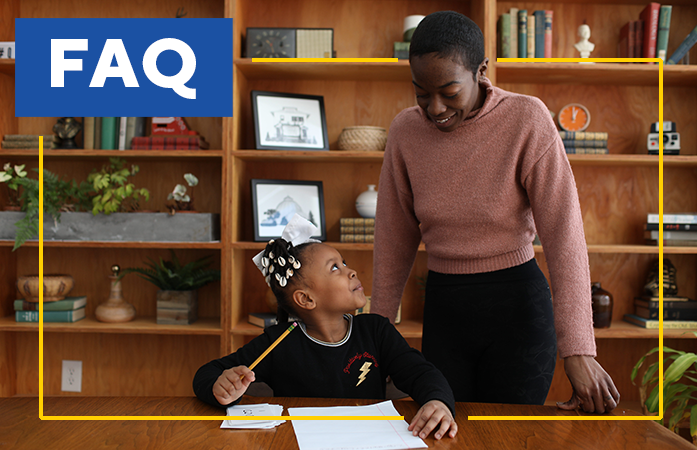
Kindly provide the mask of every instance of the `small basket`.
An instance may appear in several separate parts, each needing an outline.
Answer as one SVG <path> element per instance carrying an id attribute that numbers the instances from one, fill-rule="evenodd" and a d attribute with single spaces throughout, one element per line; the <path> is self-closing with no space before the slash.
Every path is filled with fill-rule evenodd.
<path id="1" fill-rule="evenodd" d="M 338 150 L 363 151 L 384 151 L 387 138 L 387 132 L 384 128 L 371 126 L 356 126 L 344 128 L 338 138 Z"/>

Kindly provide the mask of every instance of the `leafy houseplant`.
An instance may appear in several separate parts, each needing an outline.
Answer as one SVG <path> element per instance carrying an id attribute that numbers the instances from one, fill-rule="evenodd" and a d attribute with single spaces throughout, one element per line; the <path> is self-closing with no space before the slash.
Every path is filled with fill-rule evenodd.
<path id="1" fill-rule="evenodd" d="M 684 420 L 689 420 L 690 431 L 693 441 L 697 446 L 697 384 L 697 354 L 672 349 L 667 347 L 663 347 L 665 367 L 670 359 L 670 365 L 665 369 L 663 385 L 663 407 L 661 424 L 677 434 L 679 425 Z M 659 362 L 657 361 L 645 368 L 639 389 L 642 406 L 646 415 L 658 415 L 659 402 L 658 377 Z M 632 370 L 631 379 L 633 383 L 646 359 L 652 354 L 658 352 L 659 348 L 657 347 L 648 352 L 640 359 Z M 671 414 L 667 420 L 667 412 Z M 697 337 L 697 332 L 692 333 Z M 650 388 L 650 393 L 646 396 Z"/>
<path id="2" fill-rule="evenodd" d="M 19 209 L 20 205 L 20 194 L 19 189 L 20 185 L 19 182 L 21 179 L 26 177 L 27 173 L 24 169 L 25 165 L 17 165 L 13 166 L 9 163 L 5 163 L 3 170 L 0 174 L 0 182 L 7 183 L 9 200 L 8 209 Z"/>
<path id="3" fill-rule="evenodd" d="M 168 195 L 167 200 L 173 202 L 166 205 L 173 215 L 176 211 L 194 211 L 193 196 L 193 187 L 197 186 L 199 181 L 195 175 L 188 173 L 183 176 L 190 188 L 191 186 L 191 195 L 187 195 L 187 190 L 185 186 L 181 184 L 177 184 L 172 192 Z"/>
<path id="4" fill-rule="evenodd" d="M 144 188 L 137 189 L 134 184 L 128 182 L 128 177 L 137 174 L 139 170 L 138 166 L 132 165 L 130 169 L 125 167 L 125 160 L 118 158 L 109 158 L 109 164 L 105 164 L 100 171 L 93 170 L 88 177 L 88 181 L 93 187 L 96 194 L 92 199 L 92 211 L 94 215 L 102 212 L 107 215 L 116 212 L 130 212 L 139 210 L 141 197 L 149 201 L 149 191 Z"/>

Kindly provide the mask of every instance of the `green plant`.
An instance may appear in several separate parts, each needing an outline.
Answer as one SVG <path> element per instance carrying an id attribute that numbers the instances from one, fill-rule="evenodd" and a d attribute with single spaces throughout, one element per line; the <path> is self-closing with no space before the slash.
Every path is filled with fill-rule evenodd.
<path id="1" fill-rule="evenodd" d="M 665 369 L 663 384 L 663 407 L 661 424 L 677 434 L 679 425 L 684 420 L 689 420 L 690 431 L 693 441 L 697 446 L 697 384 L 697 354 L 672 349 L 664 346 L 663 350 L 664 358 L 663 362 Z M 659 362 L 657 361 L 645 368 L 639 388 L 642 405 L 645 415 L 658 415 L 659 401 L 659 393 L 658 376 Z M 645 354 L 637 363 L 631 372 L 631 379 L 633 383 L 647 357 L 657 352 L 660 348 L 656 347 Z M 697 337 L 697 332 L 692 333 Z M 650 393 L 646 396 L 650 388 Z"/>
<path id="2" fill-rule="evenodd" d="M 195 290 L 211 282 L 220 280 L 220 270 L 206 268 L 211 265 L 210 256 L 204 257 L 182 266 L 173 250 L 170 250 L 172 258 L 168 262 L 159 257 L 159 263 L 149 258 L 150 263 L 146 264 L 147 268 L 131 268 L 125 269 L 119 274 L 118 281 L 126 275 L 130 273 L 136 273 L 142 278 L 154 284 L 162 290 L 171 290 L 178 291 Z"/>
<path id="3" fill-rule="evenodd" d="M 120 158 L 109 158 L 109 164 L 105 164 L 100 171 L 93 170 L 88 177 L 88 181 L 93 187 L 96 194 L 92 199 L 92 211 L 94 215 L 102 212 L 107 215 L 116 212 L 127 212 L 140 210 L 140 199 L 149 200 L 149 191 L 144 188 L 137 189 L 134 184 L 128 182 L 128 177 L 138 173 L 139 167 L 135 165 L 131 165 L 130 169 L 125 167 L 126 161 Z"/>
<path id="4" fill-rule="evenodd" d="M 21 180 L 26 177 L 27 173 L 24 169 L 25 165 L 17 165 L 13 166 L 9 163 L 5 163 L 3 170 L 0 174 L 0 182 L 6 183 L 8 187 L 9 205 L 15 207 L 20 206 L 20 194 L 19 189 Z"/>
<path id="5" fill-rule="evenodd" d="M 197 186 L 199 181 L 195 175 L 188 173 L 183 176 L 190 188 L 191 186 L 191 195 L 187 195 L 187 190 L 185 186 L 181 184 L 177 184 L 172 192 L 168 194 L 167 200 L 174 202 L 166 205 L 171 212 L 182 211 L 186 210 L 190 211 L 194 211 L 193 198 L 193 187 Z"/>

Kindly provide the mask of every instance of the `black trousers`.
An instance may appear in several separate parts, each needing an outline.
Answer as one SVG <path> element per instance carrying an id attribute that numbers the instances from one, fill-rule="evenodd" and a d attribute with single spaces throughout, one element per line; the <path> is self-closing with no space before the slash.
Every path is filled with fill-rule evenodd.
<path id="1" fill-rule="evenodd" d="M 533 259 L 521 265 L 498 271 L 476 274 L 452 275 L 429 271 L 426 287 L 422 348 L 424 356 L 441 370 L 451 385 L 456 401 L 473 402 L 525 404 L 544 404 L 554 373 L 556 358 L 556 337 L 550 289 L 546 279 Z"/>

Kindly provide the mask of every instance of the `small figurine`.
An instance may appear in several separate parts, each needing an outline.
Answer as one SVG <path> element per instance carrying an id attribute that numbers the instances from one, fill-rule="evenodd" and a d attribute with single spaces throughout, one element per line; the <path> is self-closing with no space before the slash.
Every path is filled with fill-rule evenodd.
<path id="1" fill-rule="evenodd" d="M 76 149 L 77 147 L 74 138 L 82 128 L 82 125 L 78 121 L 71 117 L 62 117 L 64 118 L 59 118 L 53 128 L 53 131 L 61 138 L 61 144 L 60 148 L 65 149 Z"/>
<path id="2" fill-rule="evenodd" d="M 578 29 L 578 36 L 582 39 L 573 46 L 580 52 L 580 58 L 590 58 L 590 53 L 594 50 L 595 44 L 588 41 L 591 35 L 590 27 L 586 24 L 581 24 Z"/>

